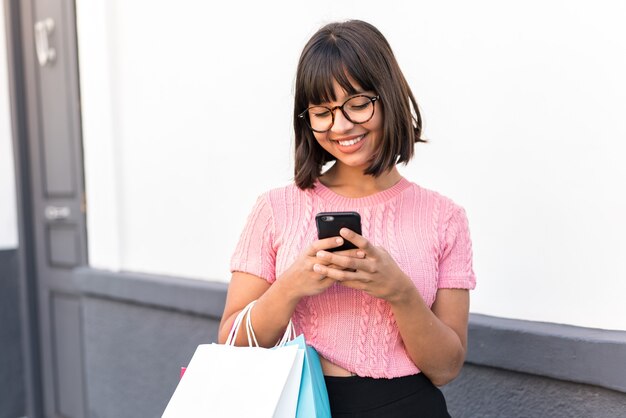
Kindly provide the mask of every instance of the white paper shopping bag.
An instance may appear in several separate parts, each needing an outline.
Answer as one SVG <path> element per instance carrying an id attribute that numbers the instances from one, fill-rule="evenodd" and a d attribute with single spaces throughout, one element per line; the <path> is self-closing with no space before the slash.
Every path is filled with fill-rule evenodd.
<path id="1" fill-rule="evenodd" d="M 164 413 L 163 418 L 198 417 L 241 417 L 286 418 L 295 416 L 304 354 L 303 350 L 290 346 L 269 349 L 254 347 L 238 347 L 214 344 L 199 345 Z"/>
<path id="2" fill-rule="evenodd" d="M 280 346 L 270 349 L 259 347 L 250 325 L 249 315 L 247 325 L 250 334 L 249 341 L 254 341 L 257 346 L 247 347 L 234 347 L 234 339 L 244 318 L 248 314 L 254 303 L 250 303 L 238 316 L 226 344 L 211 344 L 199 345 L 165 410 L 163 418 L 249 417 L 268 418 L 294 418 L 296 413 L 304 356 L 304 350 L 297 346 Z"/>
<path id="3" fill-rule="evenodd" d="M 305 353 L 304 349 L 299 348 L 292 368 L 286 382 L 282 393 L 274 414 L 272 418 L 294 418 L 296 417 L 301 381 L 304 362 Z M 281 350 L 286 347 L 278 347 L 272 350 Z"/>

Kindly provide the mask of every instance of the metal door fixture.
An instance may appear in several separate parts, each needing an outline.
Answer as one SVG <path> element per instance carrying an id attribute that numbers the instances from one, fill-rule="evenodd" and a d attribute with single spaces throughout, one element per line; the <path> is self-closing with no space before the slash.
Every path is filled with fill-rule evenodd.
<path id="1" fill-rule="evenodd" d="M 53 62 L 56 57 L 56 52 L 54 48 L 50 47 L 49 42 L 49 35 L 53 32 L 55 25 L 53 18 L 46 18 L 46 19 L 36 22 L 34 26 L 36 50 L 39 64 L 43 67 Z"/>
<path id="2" fill-rule="evenodd" d="M 65 206 L 60 207 L 58 206 L 47 206 L 44 213 L 46 220 L 53 221 L 64 220 L 69 218 L 71 212 L 69 207 Z"/>

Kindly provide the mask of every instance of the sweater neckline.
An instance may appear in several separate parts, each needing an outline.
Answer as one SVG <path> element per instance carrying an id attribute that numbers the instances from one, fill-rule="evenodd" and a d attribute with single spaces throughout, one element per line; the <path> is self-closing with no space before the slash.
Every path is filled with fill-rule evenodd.
<path id="1" fill-rule="evenodd" d="M 389 188 L 367 196 L 355 198 L 341 195 L 335 192 L 323 184 L 318 180 L 314 183 L 314 187 L 313 191 L 324 200 L 332 204 L 336 204 L 343 207 L 360 207 L 373 206 L 389 200 L 395 197 L 401 193 L 412 184 L 402 176 L 399 181 Z"/>

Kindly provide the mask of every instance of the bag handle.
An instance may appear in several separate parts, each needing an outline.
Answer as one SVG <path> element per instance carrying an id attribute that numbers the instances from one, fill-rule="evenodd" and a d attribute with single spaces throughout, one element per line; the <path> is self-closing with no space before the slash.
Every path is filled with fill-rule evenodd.
<path id="1" fill-rule="evenodd" d="M 252 341 L 254 341 L 255 347 L 259 347 L 260 346 L 257 339 L 251 324 L 251 312 L 252 308 L 254 305 L 256 301 L 255 300 L 253 304 L 252 302 L 250 308 L 247 313 L 246 320 L 246 329 L 247 337 L 249 345 L 250 346 L 252 347 Z"/>
<path id="2" fill-rule="evenodd" d="M 253 346 L 252 343 L 251 335 L 254 336 L 254 341 L 257 347 L 259 346 L 258 343 L 251 326 L 250 317 L 249 313 L 256 302 L 256 300 L 253 300 L 238 314 L 232 326 L 227 339 L 224 345 L 228 345 L 235 346 L 235 341 L 243 322 L 243 319 L 247 316 L 246 326 L 247 330 L 248 343 L 251 348 Z"/>
<path id="3" fill-rule="evenodd" d="M 233 346 L 235 345 L 235 341 L 245 317 L 246 332 L 249 346 L 252 347 L 259 347 L 259 344 L 253 329 L 251 321 L 251 311 L 257 300 L 253 300 L 238 314 L 232 326 L 225 344 Z M 287 342 L 296 338 L 296 334 L 294 326 L 290 318 L 288 324 L 282 337 L 275 346 L 277 347 L 285 345 Z"/>
<path id="4" fill-rule="evenodd" d="M 276 347 L 283 346 L 289 341 L 290 341 L 296 338 L 296 334 L 294 325 L 290 319 L 283 336 L 280 341 L 276 344 Z"/>

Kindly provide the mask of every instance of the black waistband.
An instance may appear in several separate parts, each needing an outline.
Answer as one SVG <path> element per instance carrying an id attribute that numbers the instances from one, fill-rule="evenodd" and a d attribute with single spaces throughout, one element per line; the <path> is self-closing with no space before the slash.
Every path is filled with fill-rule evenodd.
<path id="1" fill-rule="evenodd" d="M 349 406 L 349 410 L 369 410 L 407 397 L 423 391 L 427 393 L 438 390 L 427 377 L 421 373 L 414 375 L 390 379 L 379 379 L 355 376 L 347 377 L 336 377 L 324 376 L 331 404 L 335 406 L 334 412 L 339 412 L 343 409 L 343 405 Z"/>

